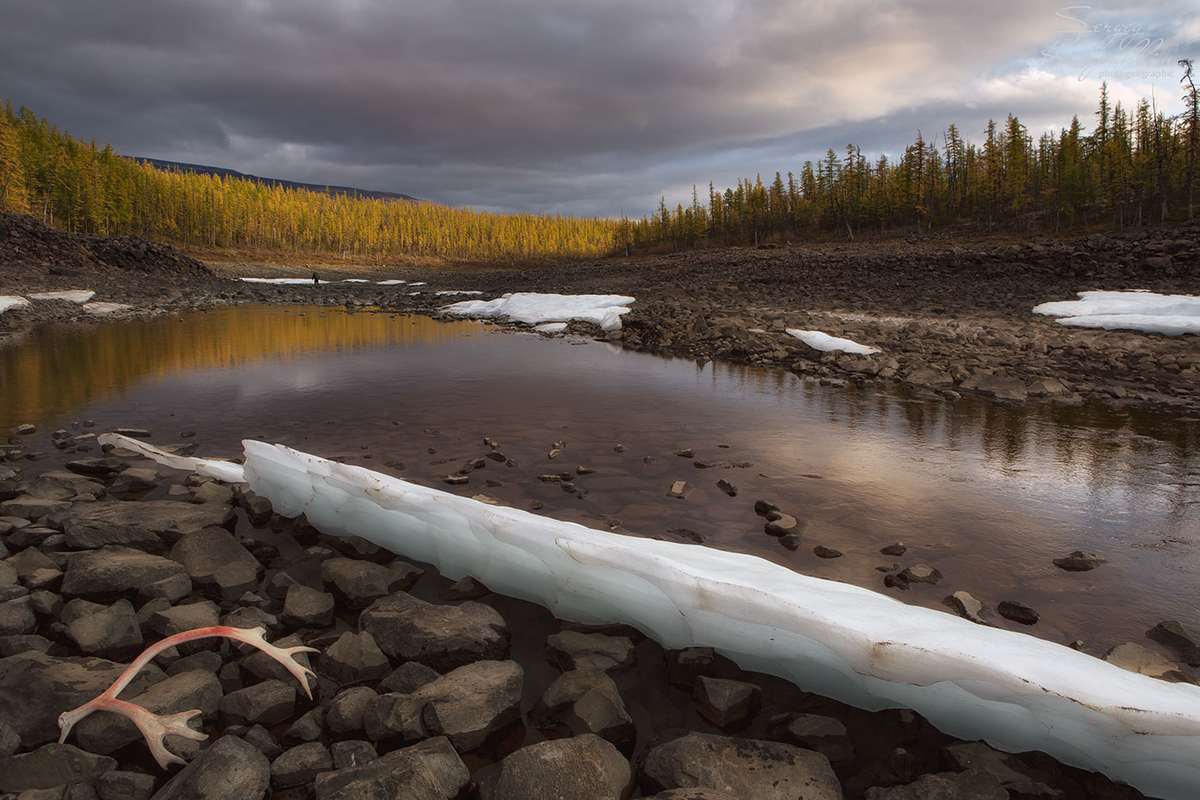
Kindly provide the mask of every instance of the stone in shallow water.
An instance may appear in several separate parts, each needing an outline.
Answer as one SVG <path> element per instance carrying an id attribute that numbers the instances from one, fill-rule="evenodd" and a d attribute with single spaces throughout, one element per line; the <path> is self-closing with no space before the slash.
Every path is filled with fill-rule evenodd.
<path id="1" fill-rule="evenodd" d="M 969 593 L 964 591 L 957 591 L 943 599 L 943 604 L 950 608 L 961 617 L 980 624 L 988 624 L 981 616 L 983 605 L 979 600 Z"/>
<path id="2" fill-rule="evenodd" d="M 842 557 L 843 555 L 842 551 L 830 548 L 823 545 L 818 545 L 813 548 L 814 554 L 818 557 L 824 559 L 832 559 Z"/>
<path id="3" fill-rule="evenodd" d="M 1127 642 L 1113 648 L 1103 656 L 1103 660 L 1130 671 L 1156 678 L 1164 678 L 1177 681 L 1186 679 L 1178 666 L 1161 655 L 1135 643 Z"/>
<path id="4" fill-rule="evenodd" d="M 1040 616 L 1034 609 L 1027 605 L 1018 601 L 1005 600 L 998 604 L 997 611 L 1002 617 L 1022 624 L 1029 625 L 1039 622 Z"/>
<path id="5" fill-rule="evenodd" d="M 1091 553 L 1077 550 L 1066 557 L 1054 559 L 1053 563 L 1057 566 L 1067 571 L 1089 571 L 1102 564 L 1106 563 L 1106 559 Z"/>
<path id="6" fill-rule="evenodd" d="M 1200 638 L 1178 621 L 1163 621 L 1147 632 L 1148 637 L 1179 652 L 1181 658 L 1191 666 L 1200 667 Z"/>

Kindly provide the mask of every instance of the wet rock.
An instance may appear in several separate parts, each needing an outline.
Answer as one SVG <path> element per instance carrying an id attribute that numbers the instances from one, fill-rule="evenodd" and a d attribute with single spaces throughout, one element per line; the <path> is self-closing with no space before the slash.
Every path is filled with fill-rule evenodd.
<path id="1" fill-rule="evenodd" d="M 1178 666 L 1161 655 L 1135 643 L 1128 642 L 1110 649 L 1102 659 L 1123 669 L 1152 677 L 1176 681 L 1187 680 L 1186 676 L 1181 672 Z"/>
<path id="2" fill-rule="evenodd" d="M 513 661 L 479 661 L 453 670 L 408 695 L 383 695 L 365 714 L 364 725 L 368 737 L 377 741 L 395 735 L 409 741 L 445 735 L 459 752 L 465 752 L 481 746 L 489 735 L 519 718 L 523 670 Z"/>
<path id="3" fill-rule="evenodd" d="M 1017 403 L 1024 402 L 1028 395 L 1028 391 L 1024 382 L 1017 378 L 976 372 L 959 385 L 960 390 L 971 391 L 984 396 Z"/>
<path id="4" fill-rule="evenodd" d="M 628 637 L 621 636 L 610 636 L 598 633 L 586 634 L 567 630 L 552 635 L 547 638 L 546 656 L 548 660 L 563 672 L 584 669 L 598 669 L 603 671 L 627 669 L 633 665 L 635 656 L 634 646 Z"/>
<path id="5" fill-rule="evenodd" d="M 906 568 L 896 576 L 907 583 L 915 583 L 936 584 L 943 578 L 942 574 L 937 569 L 925 564 L 919 564 Z"/>
<path id="6" fill-rule="evenodd" d="M 173 777 L 153 796 L 153 800 L 245 800 L 263 797 L 269 786 L 271 774 L 270 765 L 266 757 L 254 747 L 238 737 L 226 735 L 219 739 Z"/>
<path id="7" fill-rule="evenodd" d="M 717 486 L 722 492 L 731 497 L 737 496 L 738 492 L 737 486 L 725 479 L 719 479 L 717 482 Z"/>
<path id="8" fill-rule="evenodd" d="M 771 738 L 821 753 L 834 763 L 848 761 L 854 757 L 854 746 L 845 726 L 842 722 L 832 717 L 812 714 L 787 714 L 780 720 L 773 720 L 770 730 Z"/>
<path id="9" fill-rule="evenodd" d="M 802 538 L 798 535 L 794 533 L 785 535 L 779 537 L 779 544 L 789 551 L 794 551 L 798 550 L 802 543 Z"/>
<path id="10" fill-rule="evenodd" d="M 794 516 L 777 511 L 772 511 L 767 514 L 764 530 L 767 534 L 773 536 L 798 535 L 803 532 L 803 524 Z"/>
<path id="11" fill-rule="evenodd" d="M 375 601 L 388 595 L 398 589 L 396 578 L 388 568 L 371 562 L 345 558 L 332 558 L 321 563 L 321 572 L 323 581 L 333 594 L 353 608 L 365 608 Z"/>
<path id="12" fill-rule="evenodd" d="M 438 673 L 424 664 L 414 661 L 410 661 L 400 665 L 378 685 L 379 692 L 385 692 L 407 694 L 411 693 L 438 677 Z"/>
<path id="13" fill-rule="evenodd" d="M 696 489 L 685 481 L 674 481 L 667 493 L 667 497 L 675 499 L 685 499 Z"/>
<path id="14" fill-rule="evenodd" d="M 332 536 L 323 538 L 326 543 L 343 556 L 352 559 L 380 564 L 386 564 L 395 558 L 393 553 L 362 537 L 354 536 Z"/>
<path id="15" fill-rule="evenodd" d="M 710 647 L 690 647 L 677 650 L 666 651 L 666 680 L 672 685 L 686 689 L 690 691 L 693 687 L 697 677 L 715 668 L 716 664 L 716 657 L 715 650 Z"/>
<path id="16" fill-rule="evenodd" d="M 759 800 L 794 800 L 800 796 L 808 800 L 841 800 L 842 790 L 827 758 L 820 754 L 783 743 L 734 738 L 691 732 L 677 738 L 657 737 L 638 758 L 639 782 L 645 795 L 676 788 L 712 788 L 738 797 Z"/>
<path id="17" fill-rule="evenodd" d="M 323 627 L 332 624 L 335 601 L 332 595 L 303 585 L 298 585 L 290 588 L 287 593 L 282 616 L 283 622 L 287 625 L 297 627 Z"/>
<path id="18" fill-rule="evenodd" d="M 319 774 L 333 769 L 333 760 L 328 748 L 319 742 L 309 742 L 288 749 L 275 759 L 271 765 L 271 784 L 278 788 L 285 788 L 311 784 Z"/>
<path id="19" fill-rule="evenodd" d="M 761 688 L 756 685 L 740 681 L 699 676 L 696 681 L 693 696 L 698 713 L 718 728 L 722 728 L 744 723 L 751 712 L 757 708 L 761 695 Z"/>
<path id="20" fill-rule="evenodd" d="M 456 606 L 432 605 L 399 591 L 376 602 L 360 614 L 360 629 L 371 633 L 384 653 L 393 659 L 418 661 L 440 672 L 445 672 L 468 663 L 485 659 L 498 660 L 508 657 L 510 636 L 501 615 L 489 606 L 469 601 Z"/>
<path id="21" fill-rule="evenodd" d="M 438 593 L 440 599 L 450 602 L 466 600 L 475 600 L 490 594 L 490 590 L 480 582 L 471 577 L 467 576 Z"/>
<path id="22" fill-rule="evenodd" d="M 97 457 L 74 460 L 65 464 L 66 469 L 78 474 L 103 480 L 111 479 L 129 466 L 125 461 L 114 457 Z"/>
<path id="23" fill-rule="evenodd" d="M 830 548 L 823 545 L 818 545 L 813 548 L 814 554 L 818 557 L 824 559 L 832 559 L 842 557 L 843 555 L 842 551 Z"/>
<path id="24" fill-rule="evenodd" d="M 279 680 L 271 679 L 231 693 L 220 699 L 219 707 L 222 717 L 227 724 L 246 725 L 260 724 L 273 725 L 285 720 L 293 714 L 297 692 L 292 686 Z"/>
<path id="25" fill-rule="evenodd" d="M 1085 571 L 1089 571 L 1106 562 L 1107 560 L 1092 553 L 1076 550 L 1066 557 L 1054 559 L 1053 563 L 1057 566 L 1064 570 L 1074 572 Z"/>
<path id="26" fill-rule="evenodd" d="M 982 603 L 968 592 L 962 591 L 957 591 L 943 599 L 943 604 L 951 609 L 960 616 L 978 624 L 988 624 L 981 614 L 983 607 Z"/>
<path id="27" fill-rule="evenodd" d="M 636 733 L 633 721 L 626 709 L 615 682 L 600 669 L 565 671 L 550 686 L 531 710 L 530 717 L 538 727 L 544 729 L 564 728 L 574 735 L 593 734 L 618 745 L 633 741 Z"/>
<path id="28" fill-rule="evenodd" d="M 576 798 L 592 800 L 623 800 L 632 784 L 632 773 L 629 763 L 612 744 L 596 736 L 585 734 L 577 737 L 542 742 L 522 748 L 504 758 L 496 771 L 481 786 L 482 800 L 524 800 L 535 797 Z"/>
<path id="29" fill-rule="evenodd" d="M 946 746 L 944 752 L 949 763 L 958 771 L 977 770 L 988 773 L 998 781 L 1011 797 L 1030 798 L 1059 798 L 1064 796 L 1064 791 L 1054 788 L 1039 780 L 1037 774 L 1017 757 L 997 750 L 982 742 L 965 742 Z M 1054 782 L 1056 776 L 1046 775 L 1045 779 Z"/>
<path id="30" fill-rule="evenodd" d="M 470 482 L 469 476 L 463 475 L 447 475 L 440 478 L 443 482 L 449 485 L 464 485 Z"/>
<path id="31" fill-rule="evenodd" d="M 863 795 L 866 800 L 1007 800 L 1010 796 L 995 777 L 980 770 L 972 770 L 962 773 L 940 773 L 926 775 L 911 783 L 891 788 L 871 788 Z"/>
<path id="32" fill-rule="evenodd" d="M 1148 637 L 1177 651 L 1182 659 L 1191 666 L 1200 668 L 1200 638 L 1178 621 L 1163 621 L 1147 632 Z"/>
<path id="33" fill-rule="evenodd" d="M 152 550 L 161 548 L 163 542 L 170 543 L 209 527 L 228 527 L 235 518 L 232 507 L 215 504 L 199 505 L 168 500 L 143 501 L 133 503 L 117 501 L 76 505 L 64 520 L 63 528 L 68 546 L 74 548 L 93 548 L 111 544 L 120 544 Z"/>
<path id="34" fill-rule="evenodd" d="M 216 582 L 218 573 L 225 567 L 236 565 L 246 569 L 254 583 L 261 566 L 251 553 L 226 529 L 218 527 L 208 527 L 189 534 L 180 539 L 169 551 L 168 557 L 182 565 L 194 584 L 198 586 L 209 586 Z"/>
<path id="35" fill-rule="evenodd" d="M 380 680 L 391 674 L 392 668 L 386 656 L 379 648 L 371 634 L 365 631 L 360 633 L 345 632 L 337 640 L 320 654 L 317 661 L 318 668 L 321 673 L 341 683 L 348 683 Z"/>
<path id="36" fill-rule="evenodd" d="M 365 713 L 369 707 L 373 705 L 378 696 L 375 690 L 367 687 L 357 686 L 339 692 L 330 704 L 326 712 L 325 722 L 331 734 L 338 737 L 348 736 L 363 731 Z"/>
<path id="37" fill-rule="evenodd" d="M 94 655 L 119 660 L 124 660 L 136 655 L 142 649 L 143 637 L 133 606 L 128 600 L 121 600 L 96 613 L 79 618 L 67 625 L 65 632 L 67 637 L 73 641 L 84 655 Z"/>
<path id="38" fill-rule="evenodd" d="M 1032 625 L 1038 622 L 1040 616 L 1034 609 L 1027 605 L 1018 601 L 1005 600 L 998 604 L 997 611 L 1004 618 L 1026 625 Z"/>
<path id="39" fill-rule="evenodd" d="M 907 551 L 908 548 L 902 543 L 896 542 L 880 549 L 879 553 L 886 555 L 897 557 L 904 555 Z"/>
<path id="40" fill-rule="evenodd" d="M 268 523 L 273 513 L 273 506 L 268 498 L 257 495 L 253 495 L 246 498 L 245 504 L 245 508 L 247 516 L 252 525 L 256 527 L 263 527 Z"/>
<path id="41" fill-rule="evenodd" d="M 419 798 L 423 800 L 453 800 L 470 781 L 470 773 L 454 748 L 445 737 L 437 737 L 406 748 L 393 751 L 362 765 L 343 768 L 316 776 L 315 785 L 317 800 L 392 800 L 396 798 Z"/>
<path id="42" fill-rule="evenodd" d="M 118 498 L 139 496 L 147 493 L 158 486 L 161 478 L 157 470 L 146 468 L 131 468 L 121 471 L 113 480 L 108 490 L 111 495 Z"/>
<path id="43" fill-rule="evenodd" d="M 51 743 L 43 746 L 34 751 L 0 759 L 0 792 L 20 792 L 39 789 L 48 789 L 70 783 L 78 782 L 94 787 L 100 776 L 116 767 L 115 759 L 89 753 L 70 744 Z"/>
<path id="44" fill-rule="evenodd" d="M 156 714 L 172 714 L 199 709 L 202 715 L 190 725 L 197 728 L 203 722 L 214 722 L 223 691 L 215 674 L 199 670 L 189 670 L 168 677 L 136 695 L 121 694 L 123 698 Z M 141 739 L 142 735 L 130 720 L 121 715 L 97 712 L 85 718 L 76 725 L 74 735 L 81 746 L 94 753 L 111 754 Z M 199 751 L 199 743 L 182 737 L 168 736 L 166 743 L 169 749 L 185 757 Z"/>

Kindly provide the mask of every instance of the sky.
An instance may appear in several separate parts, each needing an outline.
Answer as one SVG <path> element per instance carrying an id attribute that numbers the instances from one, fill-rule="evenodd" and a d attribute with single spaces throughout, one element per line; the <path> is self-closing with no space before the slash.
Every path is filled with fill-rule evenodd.
<path id="1" fill-rule="evenodd" d="M 693 184 L 705 198 L 710 180 L 719 190 L 761 172 L 765 181 L 855 142 L 870 157 L 899 155 L 918 135 L 937 141 L 951 122 L 971 141 L 980 143 L 988 120 L 1015 114 L 1035 137 L 1068 125 L 1074 114 L 1090 129 L 1102 80 L 1128 109 L 1144 96 L 1169 115 L 1181 111 L 1178 59 L 1193 58 L 1200 46 L 1200 0 L 1064 6 L 1068 0 L 909 0 L 165 0 L 0 0 L 0 97 L 28 107 L 79 137 L 110 143 L 122 154 L 214 165 L 267 177 L 390 191 L 477 210 L 639 217 L 665 202 L 689 204 Z"/>

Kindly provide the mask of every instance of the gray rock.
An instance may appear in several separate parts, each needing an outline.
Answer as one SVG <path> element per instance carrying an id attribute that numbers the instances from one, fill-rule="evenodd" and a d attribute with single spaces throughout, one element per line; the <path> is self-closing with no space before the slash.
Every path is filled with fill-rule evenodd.
<path id="1" fill-rule="evenodd" d="M 239 565 L 249 570 L 252 582 L 262 567 L 251 553 L 226 529 L 218 527 L 209 527 L 188 534 L 180 539 L 170 550 L 168 557 L 182 565 L 194 584 L 198 586 L 215 584 L 217 574 L 224 566 Z"/>
<path id="2" fill-rule="evenodd" d="M 667 497 L 675 499 L 686 499 L 696 489 L 685 481 L 674 481 L 667 493 Z"/>
<path id="3" fill-rule="evenodd" d="M 119 501 L 76 505 L 64 520 L 63 527 L 69 546 L 75 548 L 91 548 L 109 544 L 123 544 L 141 546 L 135 543 L 146 543 L 146 549 L 159 549 L 162 542 L 173 543 L 186 536 L 210 527 L 228 527 L 235 518 L 232 507 L 215 504 L 196 504 L 166 500 L 156 500 L 131 503 Z"/>
<path id="4" fill-rule="evenodd" d="M 70 557 L 61 588 L 63 594 L 69 596 L 100 597 L 136 591 L 146 584 L 184 572 L 183 567 L 174 561 L 132 549 L 116 547 L 105 547 L 101 549 L 79 552 Z"/>
<path id="5" fill-rule="evenodd" d="M 688 788 L 684 789 L 674 789 L 649 796 L 644 796 L 644 800 L 746 800 L 725 792 L 709 788 Z"/>
<path id="6" fill-rule="evenodd" d="M 123 770 L 114 769 L 101 775 L 96 783 L 96 791 L 100 800 L 150 800 L 156 780 L 153 775 Z"/>
<path id="7" fill-rule="evenodd" d="M 317 776 L 315 783 L 317 800 L 393 800 L 400 797 L 409 800 L 450 800 L 457 797 L 470 780 L 470 773 L 449 741 L 442 736 L 406 748 L 393 751 L 363 765 L 344 768 Z"/>
<path id="8" fill-rule="evenodd" d="M 535 797 L 550 797 L 574 800 L 620 800 L 627 796 L 632 783 L 631 765 L 612 744 L 596 736 L 585 734 L 576 737 L 541 742 L 520 749 L 504 758 L 496 771 L 481 786 L 482 800 L 524 800 Z"/>
<path id="9" fill-rule="evenodd" d="M 301 585 L 290 587 L 287 593 L 282 616 L 283 622 L 287 625 L 297 627 L 324 627 L 332 624 L 335 601 L 332 595 Z"/>
<path id="10" fill-rule="evenodd" d="M 568 630 L 551 635 L 547 639 L 546 653 L 548 660 L 562 671 L 585 669 L 622 670 L 632 666 L 635 658 L 634 646 L 628 637 L 621 636 L 610 636 L 598 633 L 586 634 Z"/>
<path id="11" fill-rule="evenodd" d="M 311 742 L 295 746 L 283 752 L 271 765 L 271 784 L 279 788 L 285 788 L 311 784 L 319 774 L 333 769 L 333 760 L 329 750 L 319 742 Z"/>
<path id="12" fill-rule="evenodd" d="M 275 679 L 271 679 L 249 687 L 233 692 L 220 699 L 219 708 L 223 719 L 229 724 L 251 725 L 255 724 L 272 725 L 283 721 L 292 716 L 295 707 L 296 689 L 291 685 Z"/>
<path id="13" fill-rule="evenodd" d="M 67 471 L 59 470 L 52 470 L 41 474 L 30 484 L 27 494 L 32 497 L 55 500 L 68 500 L 77 495 L 87 494 L 98 497 L 104 493 L 104 484 L 93 479 Z"/>
<path id="14" fill-rule="evenodd" d="M 966 742 L 947 746 L 944 750 L 949 762 L 959 771 L 978 770 L 988 773 L 1012 796 L 1027 798 L 1058 798 L 1064 796 L 1064 792 L 1038 780 L 1032 770 L 1015 756 L 996 750 L 982 742 Z M 1056 776 L 1046 775 L 1046 779 L 1053 782 Z"/>
<path id="15" fill-rule="evenodd" d="M 339 770 L 364 765 L 376 760 L 378 756 L 375 747 L 369 742 L 361 740 L 337 741 L 330 747 L 334 769 Z"/>
<path id="16" fill-rule="evenodd" d="M 372 688 L 358 686 L 341 691 L 334 698 L 326 711 L 325 722 L 331 734 L 337 738 L 364 731 L 364 716 L 368 708 L 374 703 L 378 696 Z"/>
<path id="17" fill-rule="evenodd" d="M 962 591 L 957 591 L 943 599 L 943 605 L 947 606 L 960 616 L 978 624 L 988 624 L 981 614 L 983 607 L 982 603 L 968 592 Z"/>
<path id="18" fill-rule="evenodd" d="M 370 562 L 344 558 L 332 558 L 321 563 L 322 579 L 333 594 L 353 608 L 364 608 L 379 599 L 388 596 L 395 588 L 396 578 L 386 567 Z"/>
<path id="19" fill-rule="evenodd" d="M 1147 632 L 1148 637 L 1177 651 L 1182 659 L 1191 666 L 1200 668 L 1200 638 L 1178 621 L 1163 621 Z"/>
<path id="20" fill-rule="evenodd" d="M 686 689 L 690 691 L 693 687 L 697 677 L 705 672 L 714 668 L 716 664 L 716 655 L 714 649 L 710 647 L 691 647 L 678 650 L 666 651 L 666 677 L 669 684 Z"/>
<path id="21" fill-rule="evenodd" d="M 467 576 L 443 590 L 439 594 L 439 599 L 449 602 L 468 600 L 476 600 L 490 594 L 490 590 L 483 584 L 471 577 Z"/>
<path id="22" fill-rule="evenodd" d="M 276 679 L 292 685 L 298 686 L 296 679 L 283 665 L 265 653 L 255 649 L 239 661 L 240 669 L 257 680 Z M 274 640 L 272 644 L 284 648 L 303 645 L 304 643 L 298 635 L 294 634 Z M 306 667 L 310 667 L 308 652 L 303 652 L 295 655 L 294 660 Z"/>
<path id="23" fill-rule="evenodd" d="M 1034 609 L 1027 605 L 1018 601 L 1005 600 L 998 604 L 997 611 L 1002 617 L 1022 624 L 1029 625 L 1039 622 L 1040 616 Z"/>
<path id="24" fill-rule="evenodd" d="M 0 723 L 0 758 L 5 758 L 14 754 L 21 746 L 21 742 L 20 737 L 12 727 L 4 723 Z"/>
<path id="25" fill-rule="evenodd" d="M 253 495 L 246 498 L 246 513 L 252 525 L 256 527 L 261 527 L 266 525 L 269 521 L 273 512 L 272 504 L 268 498 L 258 495 Z"/>
<path id="26" fill-rule="evenodd" d="M 1010 795 L 992 775 L 980 770 L 972 770 L 962 773 L 941 773 L 925 775 L 910 784 L 889 788 L 870 788 L 864 795 L 865 800 L 1008 800 Z"/>
<path id="27" fill-rule="evenodd" d="M 647 794 L 675 788 L 706 787 L 729 793 L 736 797 L 760 800 L 794 800 L 799 797 L 809 800 L 840 800 L 843 792 L 826 756 L 783 743 L 733 738 L 692 732 L 672 740 L 652 742 L 639 758 L 639 775 L 643 792 Z"/>
<path id="28" fill-rule="evenodd" d="M 36 630 L 37 621 L 28 596 L 0 602 L 0 636 L 24 635 L 31 634 Z"/>
<path id="29" fill-rule="evenodd" d="M 742 723 L 757 706 L 761 697 L 761 688 L 756 685 L 740 681 L 699 676 L 696 681 L 693 696 L 697 710 L 703 717 L 717 727 L 724 727 Z"/>
<path id="30" fill-rule="evenodd" d="M 939 570 L 928 565 L 924 564 L 918 564 L 911 567 L 907 567 L 899 573 L 897 577 L 907 583 L 937 584 L 943 577 Z"/>
<path id="31" fill-rule="evenodd" d="M 159 485 L 161 477 L 156 470 L 149 468 L 130 468 L 124 470 L 114 477 L 108 491 L 113 497 L 131 497 L 147 493 Z"/>
<path id="32" fill-rule="evenodd" d="M 787 535 L 798 535 L 803 532 L 804 525 L 794 516 L 776 511 L 772 511 L 768 514 L 764 529 L 768 535 L 781 537 Z"/>
<path id="33" fill-rule="evenodd" d="M 542 729 L 565 728 L 574 736 L 591 733 L 616 744 L 630 742 L 635 738 L 636 730 L 615 682 L 604 671 L 592 669 L 564 672 L 554 681 L 531 710 L 530 719 Z"/>
<path id="34" fill-rule="evenodd" d="M 901 542 L 897 542 L 881 548 L 879 552 L 882 554 L 896 557 L 904 555 L 907 551 L 908 548 Z"/>
<path id="35" fill-rule="evenodd" d="M 364 722 L 368 737 L 375 741 L 398 735 L 408 741 L 445 735 L 459 752 L 465 752 L 480 746 L 490 734 L 519 719 L 523 672 L 519 665 L 511 661 L 479 661 L 453 670 L 408 695 L 382 695 L 367 713 Z"/>
<path id="36" fill-rule="evenodd" d="M 415 661 L 408 661 L 398 667 L 381 682 L 378 687 L 380 692 L 385 692 L 407 694 L 411 693 L 438 677 L 438 673 L 430 667 Z"/>
<path id="37" fill-rule="evenodd" d="M 7 516 L 16 517 L 31 521 L 36 521 L 54 513 L 68 510 L 73 506 L 70 502 L 63 500 L 51 500 L 38 498 L 27 495 L 22 495 L 10 500 L 0 503 L 0 516 Z"/>
<path id="38" fill-rule="evenodd" d="M 189 630 L 217 625 L 219 621 L 219 608 L 210 600 L 167 608 L 152 614 L 149 625 L 154 632 L 164 637 Z M 200 645 L 205 649 L 211 648 L 212 643 L 201 641 L 194 644 Z M 188 647 L 189 650 L 201 649 Z"/>
<path id="39" fill-rule="evenodd" d="M 775 729 L 773 738 L 821 753 L 832 762 L 848 761 L 854 757 L 853 743 L 844 724 L 835 718 L 821 715 L 807 714 L 788 714 L 784 720 L 784 724 Z"/>
<path id="40" fill-rule="evenodd" d="M 1152 677 L 1178 681 L 1187 679 L 1176 664 L 1168 660 L 1161 655 L 1136 643 L 1126 642 L 1111 649 L 1103 656 L 1103 660 L 1123 669 Z"/>
<path id="41" fill-rule="evenodd" d="M 442 673 L 474 661 L 503 659 L 508 656 L 510 635 L 500 614 L 488 606 L 470 601 L 456 606 L 433 605 L 401 592 L 375 602 L 360 615 L 360 628 L 372 634 L 380 648 L 392 659 L 419 661 Z"/>
<path id="42" fill-rule="evenodd" d="M 305 713 L 284 731 L 282 738 L 284 745 L 293 745 L 317 741 L 322 737 L 323 733 L 324 712 L 318 707 Z"/>
<path id="43" fill-rule="evenodd" d="M 1102 564 L 1106 563 L 1106 559 L 1093 554 L 1077 550 L 1066 557 L 1054 559 L 1053 563 L 1057 566 L 1064 570 L 1076 572 L 1081 571 L 1089 571 Z"/>
<path id="44" fill-rule="evenodd" d="M 67 625 L 65 633 L 79 648 L 84 655 L 94 655 L 117 660 L 126 660 L 140 652 L 143 644 L 143 636 L 132 604 L 127 600 L 120 600 L 99 612 L 81 617 Z"/>
<path id="45" fill-rule="evenodd" d="M 263 797 L 269 786 L 271 774 L 269 762 L 265 756 L 250 744 L 237 737 L 226 735 L 218 740 L 172 778 L 153 796 L 153 800 L 250 800 Z"/>
<path id="46" fill-rule="evenodd" d="M 261 725 L 254 725 L 249 728 L 242 737 L 264 755 L 268 760 L 272 760 L 282 754 L 283 749 L 273 736 Z"/>
<path id="47" fill-rule="evenodd" d="M 114 457 L 82 458 L 69 462 L 65 465 L 68 470 L 81 475 L 98 478 L 102 480 L 110 479 L 129 466 L 126 462 Z"/>
<path id="48" fill-rule="evenodd" d="M 200 722 L 215 722 L 219 702 L 222 695 L 221 686 L 215 674 L 198 670 L 190 670 L 166 678 L 138 694 L 123 698 L 156 714 L 173 714 L 197 709 L 201 711 L 201 717 L 191 723 L 192 727 L 199 727 Z M 95 713 L 80 721 L 75 728 L 75 735 L 80 745 L 91 752 L 107 755 L 141 739 L 141 734 L 131 721 L 120 715 L 108 713 Z M 167 748 L 185 757 L 199 751 L 199 743 L 182 737 L 168 736 L 166 742 Z"/>
<path id="49" fill-rule="evenodd" d="M 737 486 L 725 479 L 719 479 L 717 482 L 717 486 L 722 492 L 731 497 L 737 496 L 738 492 Z"/>
<path id="50" fill-rule="evenodd" d="M 49 789 L 66 783 L 79 782 L 93 787 L 100 776 L 116 767 L 115 759 L 89 753 L 70 744 L 50 743 L 30 752 L 0 759 L 0 792 L 19 792 L 38 789 Z"/>
<path id="51" fill-rule="evenodd" d="M 38 549 L 30 547 L 0 563 L 15 570 L 16 577 L 28 588 L 32 590 L 52 586 L 56 580 L 61 579 L 62 573 L 57 564 Z M 0 583 L 9 583 L 6 576 L 0 575 Z"/>
<path id="52" fill-rule="evenodd" d="M 258 627 L 262 627 L 269 632 L 276 632 L 282 628 L 280 621 L 275 615 L 266 612 L 259 608 L 243 606 L 226 615 L 221 618 L 221 624 L 232 627 L 249 629 Z"/>
<path id="53" fill-rule="evenodd" d="M 365 631 L 357 634 L 349 632 L 343 633 L 334 644 L 325 649 L 320 655 L 317 661 L 319 671 L 338 682 L 346 683 L 381 680 L 391 674 L 392 668 L 386 656 L 379 648 L 371 634 Z"/>
<path id="54" fill-rule="evenodd" d="M 209 482 L 198 487 L 193 491 L 192 502 L 197 503 L 227 505 L 233 503 L 233 492 L 231 488 L 222 484 L 214 482 Z"/>
<path id="55" fill-rule="evenodd" d="M 818 545 L 813 548 L 814 554 L 818 557 L 824 559 L 832 559 L 842 557 L 843 555 L 842 551 L 830 548 L 823 545 Z"/>

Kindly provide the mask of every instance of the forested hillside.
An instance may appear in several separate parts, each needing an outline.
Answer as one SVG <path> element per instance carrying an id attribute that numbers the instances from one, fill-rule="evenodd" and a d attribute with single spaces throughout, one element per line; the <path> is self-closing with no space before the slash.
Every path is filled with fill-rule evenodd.
<path id="1" fill-rule="evenodd" d="M 104 234 L 130 234 L 182 246 L 246 249 L 292 254 L 399 258 L 410 256 L 501 263 L 594 258 L 649 249 L 664 250 L 829 237 L 923 233 L 952 226 L 990 232 L 1057 234 L 1084 228 L 1160 225 L 1194 217 L 1194 189 L 1200 158 L 1200 110 L 1191 62 L 1183 61 L 1183 114 L 1167 116 L 1144 99 L 1132 110 L 1111 104 L 1104 85 L 1090 132 L 1076 116 L 1068 127 L 1033 138 L 1015 114 L 988 125 L 979 144 L 972 142 L 954 125 L 927 139 L 920 131 L 901 156 L 869 159 L 854 143 L 764 183 L 760 176 L 719 192 L 710 183 L 706 203 L 694 188 L 691 203 L 670 208 L 664 200 L 656 213 L 638 220 L 482 213 L 425 202 L 398 202 L 316 192 L 231 177 L 165 170 L 117 155 L 111 146 L 79 141 L 29 111 L 6 104 L 0 116 L 0 209 L 29 213 L 62 230 Z"/>
<path id="2" fill-rule="evenodd" d="M 137 236 L 178 245 L 211 248 L 243 248 L 293 254 L 384 257 L 429 256 L 472 261 L 505 262 L 598 257 L 611 252 L 618 223 L 611 220 L 527 214 L 482 213 L 426 202 L 398 202 L 327 194 L 233 178 L 160 169 L 119 155 L 108 145 L 81 142 L 25 108 L 15 109 L 8 103 L 0 114 L 0 209 L 29 213 L 50 225 L 73 232 Z"/>
<path id="3" fill-rule="evenodd" d="M 1090 134 L 1076 116 L 1069 127 L 1034 139 L 1016 116 L 1010 114 L 1003 123 L 990 122 L 980 144 L 968 143 L 955 125 L 928 139 L 920 132 L 899 158 L 868 159 L 853 143 L 840 152 L 831 148 L 817 164 L 807 160 L 798 172 L 777 173 L 766 186 L 760 176 L 719 192 L 710 183 L 706 199 L 693 192 L 692 203 L 669 208 L 664 200 L 656 214 L 621 226 L 617 246 L 678 248 L 804 238 L 819 232 L 853 238 L 861 234 L 922 233 L 938 227 L 968 225 L 987 231 L 1052 234 L 1087 226 L 1120 227 L 1155 225 L 1194 217 L 1194 188 L 1200 152 L 1200 110 L 1191 62 L 1181 62 L 1184 112 L 1173 118 L 1155 110 L 1145 98 L 1132 111 L 1111 103 L 1104 85 Z"/>

